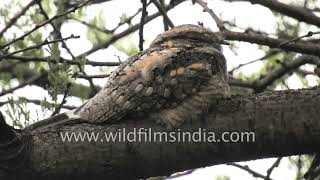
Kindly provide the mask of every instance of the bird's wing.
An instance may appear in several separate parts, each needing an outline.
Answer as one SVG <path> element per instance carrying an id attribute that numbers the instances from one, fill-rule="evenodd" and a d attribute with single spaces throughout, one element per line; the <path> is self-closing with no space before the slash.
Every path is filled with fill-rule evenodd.
<path id="1" fill-rule="evenodd" d="M 222 53 L 214 48 L 209 49 L 205 48 L 201 48 L 188 50 L 184 48 L 170 48 L 162 49 L 158 48 L 149 50 L 130 58 L 125 62 L 116 70 L 112 73 L 105 87 L 93 98 L 88 101 L 78 112 L 82 119 L 90 122 L 97 123 L 115 121 L 120 119 L 129 114 L 149 113 L 161 109 L 176 106 L 186 98 L 199 91 L 200 86 L 208 82 L 212 74 L 218 73 L 216 66 L 219 66 L 218 60 L 224 60 Z"/>

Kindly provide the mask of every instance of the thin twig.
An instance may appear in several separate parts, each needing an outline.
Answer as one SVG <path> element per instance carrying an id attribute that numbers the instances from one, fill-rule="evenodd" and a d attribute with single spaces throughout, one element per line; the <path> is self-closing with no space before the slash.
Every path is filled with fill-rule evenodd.
<path id="1" fill-rule="evenodd" d="M 52 25 L 53 31 L 53 32 L 57 34 L 58 38 L 55 37 L 55 39 L 62 39 L 62 36 L 60 30 L 61 26 L 58 27 L 60 28 L 56 27 L 57 26 L 53 23 L 55 22 L 50 22 L 51 27 Z M 49 17 L 42 6 L 41 1 L 37 1 L 37 3 L 39 7 L 41 13 L 45 18 L 47 20 L 51 19 Z M 68 53 L 69 54 L 70 54 L 72 58 L 76 58 L 75 57 L 71 51 L 67 46 L 65 42 L 63 40 L 62 43 L 62 48 L 64 48 Z"/>
<path id="2" fill-rule="evenodd" d="M 93 24 L 88 23 L 82 20 L 76 19 L 77 18 L 73 18 L 71 19 L 82 24 L 88 27 L 103 33 L 107 34 L 114 33 L 114 31 L 112 30 L 104 29 L 97 26 Z"/>
<path id="3" fill-rule="evenodd" d="M 79 73 L 78 78 L 89 79 L 102 78 L 106 78 L 110 76 L 110 74 L 106 74 L 96 75 L 90 75 L 84 74 L 80 74 Z"/>
<path id="4" fill-rule="evenodd" d="M 2 56 L 0 56 L 0 61 L 5 58 L 10 57 L 8 56 L 12 56 L 21 52 L 29 51 L 30 50 L 34 49 L 38 49 L 42 47 L 43 46 L 59 42 L 61 42 L 71 39 L 77 39 L 81 37 L 79 36 L 74 36 L 73 34 L 68 37 L 60 39 L 58 39 L 51 41 L 45 41 L 39 44 L 32 46 L 30 46 L 26 48 L 12 52 L 8 54 L 6 54 Z"/>
<path id="5" fill-rule="evenodd" d="M 91 90 L 91 95 L 90 93 L 89 98 L 91 98 L 100 91 L 98 89 L 94 84 L 93 81 L 90 77 L 89 79 L 86 79 L 89 83 Z M 84 70 L 80 71 L 85 75 L 87 75 L 85 71 Z"/>
<path id="6" fill-rule="evenodd" d="M 140 23 L 138 23 L 136 24 L 131 26 L 125 30 L 117 34 L 115 34 L 107 41 L 103 43 L 94 45 L 91 49 L 77 56 L 77 58 L 85 57 L 101 49 L 103 49 L 108 48 L 111 44 L 124 37 L 134 32 L 139 29 L 140 25 Z M 167 12 L 168 11 L 172 9 L 181 3 L 185 1 L 183 0 L 175 0 L 173 4 L 170 4 L 164 8 Z M 161 14 L 160 12 L 156 12 L 156 13 L 146 17 L 145 23 L 147 23 L 156 18 L 160 16 Z"/>
<path id="7" fill-rule="evenodd" d="M 68 83 L 64 93 L 63 99 L 62 100 L 58 107 L 56 107 L 54 112 L 53 112 L 51 116 L 53 116 L 59 113 L 63 106 L 66 102 L 66 98 L 67 98 L 71 88 L 71 83 Z"/>
<path id="8" fill-rule="evenodd" d="M 270 180 L 270 176 L 273 170 L 277 167 L 278 167 L 282 158 L 283 157 L 279 157 L 267 171 L 267 176 L 263 179 L 268 180 Z"/>
<path id="9" fill-rule="evenodd" d="M 305 35 L 301 36 L 288 41 L 282 43 L 278 46 L 280 47 L 292 42 L 295 42 L 301 39 L 306 37 L 310 37 L 317 34 L 320 34 L 320 32 L 314 32 L 310 31 Z"/>
<path id="10" fill-rule="evenodd" d="M 249 168 L 247 165 L 243 166 L 239 164 L 235 163 L 228 163 L 225 165 L 230 165 L 241 169 L 246 171 L 251 174 L 255 177 L 263 178 L 263 179 L 267 177 Z"/>
<path id="11" fill-rule="evenodd" d="M 74 20 L 88 27 L 107 34 L 113 33 L 120 27 L 125 24 L 127 24 L 131 23 L 132 19 L 134 18 L 141 12 L 142 8 L 139 8 L 137 12 L 131 16 L 122 21 L 119 22 L 118 25 L 111 30 L 105 29 L 100 28 L 95 25 L 91 24 L 81 20 L 74 18 L 71 19 Z M 149 1 L 147 5 L 147 8 L 151 3 L 151 1 Z"/>
<path id="12" fill-rule="evenodd" d="M 315 75 L 317 74 L 313 71 L 309 71 L 301 69 L 298 69 L 294 72 L 301 76 L 314 75 Z"/>
<path id="13" fill-rule="evenodd" d="M 169 27 L 167 22 L 163 16 L 163 20 L 164 30 L 165 31 L 169 30 Z M 162 7 L 165 7 L 165 1 L 164 0 L 160 0 L 160 5 L 161 3 L 162 8 L 165 12 L 166 13 L 167 13 L 165 9 Z"/>
<path id="14" fill-rule="evenodd" d="M 292 72 L 296 69 L 305 64 L 311 64 L 320 65 L 320 60 L 318 57 L 314 56 L 308 56 L 304 55 L 306 56 L 301 56 L 291 61 L 284 60 L 281 64 L 281 66 L 269 72 L 268 73 L 267 75 L 263 77 L 263 76 L 254 81 L 244 81 L 235 79 L 231 77 L 229 80 L 229 84 L 235 86 L 244 87 L 253 89 L 255 93 L 259 93 L 263 91 L 269 86 L 286 74 Z"/>
<path id="15" fill-rule="evenodd" d="M 15 100 L 12 102 L 17 102 L 24 101 L 28 103 L 32 103 L 38 105 L 42 105 L 43 101 L 34 99 L 28 99 L 24 97 L 19 97 L 17 98 L 19 99 Z M 76 106 L 64 105 L 63 104 L 62 108 L 70 110 L 77 108 Z M 1 101 L 0 104 L 0 106 L 2 106 L 11 102 L 13 101 L 11 101 Z M 51 105 L 53 105 L 53 103 L 48 103 Z"/>
<path id="16" fill-rule="evenodd" d="M 230 75 L 231 74 L 236 70 L 240 69 L 242 67 L 256 62 L 259 61 L 265 60 L 276 55 L 282 51 L 278 50 L 273 50 L 275 51 L 271 51 L 262 57 L 248 62 L 246 63 L 240 64 L 236 67 L 229 71 Z"/>
<path id="17" fill-rule="evenodd" d="M 0 49 L 3 49 L 20 40 L 22 40 L 33 32 L 47 24 L 59 18 L 71 13 L 85 5 L 92 0 L 88 0 L 82 3 L 78 6 L 74 7 L 67 11 L 63 13 L 56 15 L 49 19 L 39 24 L 35 25 L 35 27 L 31 29 L 31 30 L 17 38 L 16 38 L 13 40 L 0 47 Z"/>
<path id="18" fill-rule="evenodd" d="M 317 66 L 314 70 L 314 74 L 318 76 L 319 78 L 320 76 L 320 68 L 318 67 Z"/>
<path id="19" fill-rule="evenodd" d="M 76 60 L 74 59 L 76 58 L 71 51 L 67 46 L 66 43 L 65 44 L 63 40 L 62 43 L 63 41 L 62 46 L 62 47 L 67 50 L 68 54 L 72 57 L 72 60 Z M 60 30 L 59 30 L 61 26 L 60 24 L 59 29 L 57 28 L 53 22 L 50 22 L 50 24 L 51 24 L 53 28 L 55 33 L 57 33 L 59 39 L 60 38 L 62 37 L 61 34 Z M 92 90 L 92 92 L 97 93 L 97 89 L 94 84 L 92 80 L 93 79 L 88 79 L 90 86 Z M 41 4 L 41 2 L 39 2 L 39 7 L 42 13 L 48 21 L 48 19 L 49 19 L 43 8 Z M 83 74 L 86 74 L 84 70 L 82 68 L 80 64 L 77 64 L 80 70 Z M 63 62 L 64 64 L 64 61 Z M 61 107 L 60 108 L 61 110 Z M 59 110 L 58 111 L 59 113 Z"/>
<path id="20" fill-rule="evenodd" d="M 314 12 L 320 12 L 320 8 L 316 7 L 314 8 L 305 8 L 306 10 Z"/>
<path id="21" fill-rule="evenodd" d="M 166 12 L 161 5 L 161 4 L 158 3 L 157 0 L 151 0 L 153 3 L 158 9 L 161 14 L 162 14 L 165 21 L 170 27 L 171 28 L 175 27 L 174 26 L 173 22 L 171 21 Z"/>
<path id="22" fill-rule="evenodd" d="M 9 21 L 6 25 L 0 32 L 0 37 L 2 37 L 5 32 L 13 25 L 14 25 L 14 24 L 20 17 L 24 15 L 29 8 L 35 4 L 36 0 L 33 0 L 30 2 L 19 12 L 11 19 Z"/>
<path id="23" fill-rule="evenodd" d="M 27 85 L 32 84 L 36 81 L 37 81 L 45 77 L 46 75 L 47 77 L 47 73 L 43 73 L 26 81 L 22 83 L 15 87 L 11 88 L 7 90 L 3 90 L 0 94 L 0 96 L 3 96 L 7 94 L 11 93 L 16 90 L 22 88 Z"/>
<path id="24" fill-rule="evenodd" d="M 133 18 L 137 16 L 142 10 L 142 8 L 139 8 L 137 12 L 128 18 L 127 18 L 123 21 L 119 22 L 117 26 L 110 31 L 114 32 L 120 27 L 125 24 L 130 24 Z M 151 3 L 151 2 L 150 0 L 147 4 L 147 8 Z"/>
<path id="25" fill-rule="evenodd" d="M 302 179 L 303 175 L 302 176 L 303 172 L 302 174 L 302 168 L 303 164 L 302 155 L 298 155 L 298 159 L 296 163 L 297 169 L 297 177 L 296 175 L 297 179 Z M 307 2 L 307 1 L 308 0 L 304 1 Z"/>
<path id="26" fill-rule="evenodd" d="M 180 177 L 186 176 L 191 174 L 197 169 L 191 169 L 189 170 L 175 174 L 165 178 L 166 179 L 174 179 Z"/>
<path id="27" fill-rule="evenodd" d="M 207 3 L 201 0 L 195 0 L 193 1 L 197 3 L 203 8 L 203 12 L 208 12 L 214 20 L 216 22 L 217 26 L 218 27 L 220 31 L 222 31 L 226 30 L 226 29 L 223 23 L 220 19 L 214 12 L 214 11 L 207 6 Z"/>
<path id="28" fill-rule="evenodd" d="M 49 62 L 54 63 L 56 62 L 52 60 L 52 57 L 33 57 L 15 56 L 10 56 L 5 59 L 19 60 L 17 61 L 28 62 Z M 117 66 L 121 64 L 121 62 L 102 62 L 86 60 L 85 63 L 86 65 L 97 66 Z M 60 57 L 59 62 L 60 63 L 66 63 L 72 65 L 81 65 L 81 62 L 80 62 L 76 60 L 71 60 Z"/>
<path id="29" fill-rule="evenodd" d="M 142 11 L 140 23 L 139 32 L 139 50 L 142 51 L 143 49 L 144 38 L 143 37 L 143 30 L 145 22 L 146 17 L 148 13 L 146 9 L 147 7 L 147 0 L 141 0 L 142 6 Z"/>

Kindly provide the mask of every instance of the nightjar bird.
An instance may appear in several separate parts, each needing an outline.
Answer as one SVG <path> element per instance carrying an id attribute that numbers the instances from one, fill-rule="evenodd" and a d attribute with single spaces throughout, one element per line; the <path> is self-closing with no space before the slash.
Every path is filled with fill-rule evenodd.
<path id="1" fill-rule="evenodd" d="M 230 89 L 227 82 L 227 76 L 226 61 L 221 51 L 221 44 L 228 44 L 220 36 L 203 27 L 194 25 L 181 25 L 163 33 L 157 36 L 148 49 L 145 50 L 134 56 L 129 58 L 124 62 L 109 76 L 109 80 L 99 93 L 80 108 L 73 112 L 83 121 L 95 123 L 105 123 L 120 120 L 126 116 L 149 116 L 165 124 L 170 127 L 178 126 L 195 115 L 203 113 L 216 100 L 230 96 Z"/>

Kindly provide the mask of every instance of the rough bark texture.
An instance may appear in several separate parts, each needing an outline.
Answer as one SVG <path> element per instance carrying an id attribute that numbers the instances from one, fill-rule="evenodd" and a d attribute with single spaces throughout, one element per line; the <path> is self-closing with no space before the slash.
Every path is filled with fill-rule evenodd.
<path id="1" fill-rule="evenodd" d="M 248 97 L 234 96 L 227 100 L 221 100 L 215 107 L 211 107 L 207 114 L 196 120 L 191 121 L 181 126 L 180 131 L 190 131 L 204 128 L 208 131 L 212 131 L 218 134 L 224 131 L 255 131 L 255 143 L 203 143 L 177 142 L 171 143 L 159 142 L 143 143 L 118 142 L 114 143 L 101 142 L 100 137 L 98 142 L 75 142 L 63 143 L 60 137 L 60 132 L 116 132 L 123 128 L 129 130 L 133 128 L 150 128 L 154 131 L 167 131 L 163 125 L 158 125 L 153 121 L 147 118 L 141 119 L 128 119 L 116 124 L 96 125 L 84 123 L 53 127 L 44 131 L 32 130 L 32 149 L 29 162 L 25 166 L 25 170 L 32 172 L 27 176 L 36 175 L 41 175 L 49 177 L 55 177 L 61 175 L 69 175 L 81 177 L 88 175 L 97 177 L 102 176 L 112 179 L 133 179 L 160 175 L 164 175 L 183 170 L 228 162 L 279 156 L 287 156 L 297 154 L 310 153 L 317 150 L 320 144 L 319 121 L 318 110 L 320 106 L 320 88 L 302 90 L 278 92 L 255 95 Z M 2 172 L 4 176 L 9 175 Z"/>

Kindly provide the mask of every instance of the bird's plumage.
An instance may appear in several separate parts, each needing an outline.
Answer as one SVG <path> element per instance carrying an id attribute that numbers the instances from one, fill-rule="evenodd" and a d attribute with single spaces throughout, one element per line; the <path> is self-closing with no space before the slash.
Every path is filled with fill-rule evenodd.
<path id="1" fill-rule="evenodd" d="M 193 25 L 184 25 L 172 29 L 158 36 L 154 41 L 149 48 L 130 58 L 123 63 L 111 74 L 107 83 L 97 95 L 91 99 L 83 106 L 76 111 L 82 120 L 94 123 L 99 123 L 110 122 L 120 120 L 125 116 L 130 115 L 137 116 L 140 114 L 149 115 L 161 121 L 170 126 L 175 126 L 182 123 L 184 118 L 190 117 L 191 113 L 199 110 L 201 111 L 211 103 L 214 99 L 228 96 L 230 91 L 227 82 L 226 62 L 219 45 L 224 43 L 223 39 L 205 28 Z"/>

